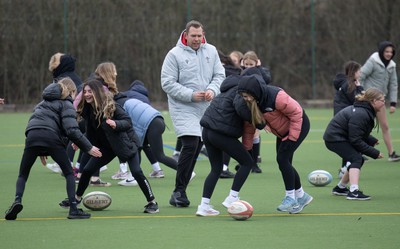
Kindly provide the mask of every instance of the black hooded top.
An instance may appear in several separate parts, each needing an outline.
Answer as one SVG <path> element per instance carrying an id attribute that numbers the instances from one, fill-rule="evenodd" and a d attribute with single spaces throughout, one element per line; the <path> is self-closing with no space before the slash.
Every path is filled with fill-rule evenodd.
<path id="1" fill-rule="evenodd" d="M 390 62 L 393 58 L 395 54 L 395 48 L 393 44 L 389 41 L 384 41 L 380 43 L 379 44 L 378 49 L 378 53 L 381 60 L 385 66 L 386 68 Z M 390 46 L 393 48 L 393 54 L 389 61 L 385 59 L 383 55 L 384 54 L 384 50 Z"/>

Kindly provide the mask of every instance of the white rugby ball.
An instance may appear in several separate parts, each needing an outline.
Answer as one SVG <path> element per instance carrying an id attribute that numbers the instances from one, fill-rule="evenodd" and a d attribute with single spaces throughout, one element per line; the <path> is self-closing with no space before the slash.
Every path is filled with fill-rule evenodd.
<path id="1" fill-rule="evenodd" d="M 325 186 L 332 182 L 333 177 L 332 176 L 328 171 L 322 170 L 314 170 L 316 171 L 312 171 L 308 176 L 308 180 L 312 185 L 317 186 Z"/>
<path id="2" fill-rule="evenodd" d="M 242 200 L 239 200 L 232 203 L 227 210 L 231 217 L 236 220 L 246 220 L 250 218 L 253 214 L 254 209 L 253 209 L 252 205 L 247 202 Z"/>
<path id="3" fill-rule="evenodd" d="M 112 199 L 110 195 L 104 192 L 100 191 L 94 191 L 85 195 L 82 200 L 83 205 L 87 208 L 94 211 L 98 211 L 103 210 L 110 206 L 112 202 Z"/>

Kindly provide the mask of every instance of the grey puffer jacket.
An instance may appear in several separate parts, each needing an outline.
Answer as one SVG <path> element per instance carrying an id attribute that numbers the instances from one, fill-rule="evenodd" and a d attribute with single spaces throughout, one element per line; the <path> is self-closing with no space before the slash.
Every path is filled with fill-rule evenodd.
<path id="1" fill-rule="evenodd" d="M 52 131 L 59 136 L 60 139 L 66 146 L 69 139 L 81 149 L 86 152 L 90 151 L 92 145 L 84 135 L 80 131 L 76 118 L 76 112 L 72 103 L 72 98 L 68 96 L 66 99 L 61 99 L 61 89 L 58 83 L 52 83 L 46 87 L 42 94 L 43 100 L 35 107 L 32 115 L 29 120 L 25 133 L 27 135 L 30 130 L 37 129 L 44 129 Z"/>

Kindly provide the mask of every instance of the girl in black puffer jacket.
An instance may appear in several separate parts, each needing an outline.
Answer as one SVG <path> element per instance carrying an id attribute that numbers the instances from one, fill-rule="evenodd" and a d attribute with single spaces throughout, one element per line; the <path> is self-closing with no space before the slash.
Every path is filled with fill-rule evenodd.
<path id="1" fill-rule="evenodd" d="M 67 191 L 68 199 L 71 203 L 68 218 L 73 219 L 90 218 L 90 214 L 84 212 L 80 209 L 77 209 L 77 204 L 75 200 L 75 182 L 71 166 L 66 151 L 66 143 L 68 139 L 72 141 L 79 147 L 86 152 L 95 157 L 100 157 L 101 153 L 98 148 L 93 146 L 81 132 L 76 121 L 76 113 L 71 101 L 75 97 L 76 91 L 75 85 L 70 78 L 65 78 L 57 83 L 50 84 L 44 91 L 42 95 L 43 101 L 36 106 L 32 115 L 29 120 L 25 133 L 26 137 L 24 153 L 21 161 L 19 174 L 16 185 L 16 191 L 15 200 L 10 209 L 6 211 L 5 220 L 15 220 L 18 213 L 24 208 L 21 204 L 26 182 L 29 176 L 32 167 L 38 156 L 40 156 L 42 163 L 46 166 L 46 158 L 49 154 L 60 167 L 67 182 Z"/>
<path id="2" fill-rule="evenodd" d="M 333 190 L 333 194 L 347 196 L 347 199 L 354 200 L 369 200 L 370 196 L 364 195 L 359 189 L 358 185 L 361 167 L 364 163 L 363 154 L 375 159 L 383 157 L 383 154 L 374 147 L 379 141 L 370 134 L 373 129 L 375 124 L 374 120 L 376 116 L 376 112 L 385 105 L 384 94 L 379 90 L 375 88 L 371 88 L 366 91 L 356 96 L 356 102 L 351 106 L 347 107 L 335 115 L 328 125 L 323 137 L 326 147 L 340 156 L 345 161 L 350 163 L 346 172 L 338 184 Z M 350 189 L 347 189 L 347 183 L 350 183 Z"/>
<path id="3" fill-rule="evenodd" d="M 88 138 L 92 143 L 100 148 L 103 154 L 101 158 L 90 158 L 83 170 L 76 193 L 77 200 L 80 201 L 89 184 L 91 176 L 101 167 L 109 163 L 117 156 L 122 160 L 128 163 L 131 172 L 149 203 L 145 207 L 144 213 L 155 213 L 159 212 L 158 206 L 151 188 L 150 184 L 144 175 L 140 166 L 138 151 L 138 144 L 137 137 L 133 129 L 131 120 L 129 116 L 119 104 L 115 103 L 112 92 L 104 90 L 102 83 L 95 79 L 91 79 L 83 84 L 82 98 L 78 105 L 77 111 L 80 117 L 84 118 L 86 123 L 86 134 Z M 63 206 L 68 206 L 70 202 L 64 201 L 59 204 Z"/>

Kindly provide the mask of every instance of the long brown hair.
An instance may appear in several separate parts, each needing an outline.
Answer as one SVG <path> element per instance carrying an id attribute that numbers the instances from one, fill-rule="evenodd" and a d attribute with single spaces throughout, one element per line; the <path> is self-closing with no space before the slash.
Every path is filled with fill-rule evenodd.
<path id="1" fill-rule="evenodd" d="M 358 70 L 360 70 L 361 66 L 360 64 L 354 61 L 350 61 L 345 64 L 345 73 L 347 78 L 348 86 L 348 93 L 349 93 L 353 92 L 356 87 L 355 83 L 356 79 L 355 80 L 355 75 Z"/>
<path id="2" fill-rule="evenodd" d="M 254 128 L 256 128 L 256 125 L 262 124 L 263 125 L 265 124 L 265 120 L 262 113 L 258 107 L 256 99 L 251 100 L 253 101 L 246 101 L 246 103 L 251 112 L 251 123 Z"/>
<path id="3" fill-rule="evenodd" d="M 95 79 L 89 79 L 88 81 L 84 82 L 83 87 L 83 95 L 85 92 L 86 85 L 90 88 L 93 94 L 93 103 L 91 103 L 92 108 L 96 119 L 100 125 L 103 118 L 112 118 L 115 110 L 116 109 L 114 100 L 113 99 L 113 95 L 108 91 L 103 88 L 103 84 L 99 81 Z M 77 107 L 78 118 L 81 118 L 84 109 L 88 104 L 83 96 Z"/>

